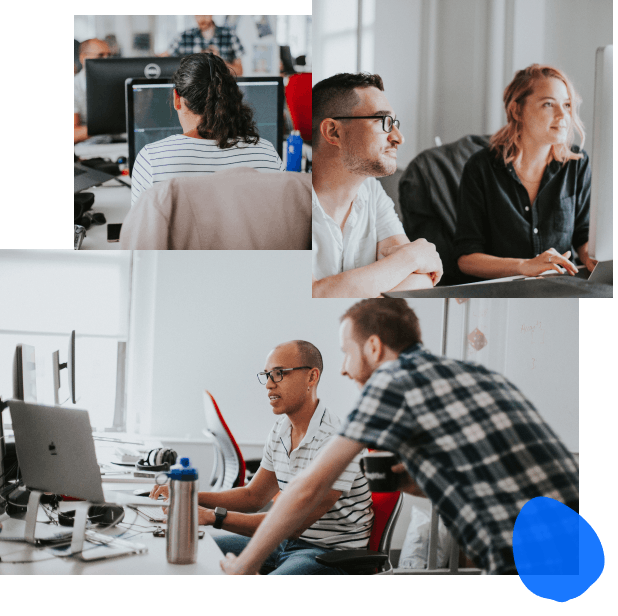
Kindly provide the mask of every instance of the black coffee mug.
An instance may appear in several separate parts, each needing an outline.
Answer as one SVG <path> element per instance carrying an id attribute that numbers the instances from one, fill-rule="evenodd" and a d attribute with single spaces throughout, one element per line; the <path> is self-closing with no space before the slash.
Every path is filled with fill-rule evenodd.
<path id="1" fill-rule="evenodd" d="M 398 464 L 399 460 L 397 456 L 390 452 L 376 451 L 365 454 L 360 461 L 360 467 L 368 482 L 369 488 L 372 492 L 393 492 L 398 490 L 398 484 L 399 478 L 398 474 L 392 471 L 392 466 Z"/>

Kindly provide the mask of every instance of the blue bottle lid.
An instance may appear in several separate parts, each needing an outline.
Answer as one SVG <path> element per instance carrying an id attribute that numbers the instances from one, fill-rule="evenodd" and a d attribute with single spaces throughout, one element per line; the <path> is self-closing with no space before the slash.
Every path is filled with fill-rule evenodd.
<path id="1" fill-rule="evenodd" d="M 190 467 L 190 463 L 189 458 L 183 457 L 178 464 L 172 466 L 168 474 L 170 480 L 189 481 L 198 480 L 198 474 L 197 469 Z"/>

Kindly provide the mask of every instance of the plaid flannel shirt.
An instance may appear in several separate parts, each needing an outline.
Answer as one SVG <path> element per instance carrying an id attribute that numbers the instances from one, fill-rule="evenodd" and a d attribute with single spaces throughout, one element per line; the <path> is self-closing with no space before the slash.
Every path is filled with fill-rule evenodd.
<path id="1" fill-rule="evenodd" d="M 476 564 L 489 573 L 516 573 L 512 548 L 515 519 L 524 504 L 536 496 L 550 497 L 573 507 L 578 507 L 578 469 L 574 458 L 521 392 L 503 376 L 478 365 L 435 356 L 418 344 L 401 352 L 397 360 L 383 364 L 372 375 L 366 384 L 356 407 L 347 418 L 338 433 L 373 448 L 392 451 L 399 455 L 408 472 L 436 507 L 445 524 Z"/>
<path id="2" fill-rule="evenodd" d="M 215 26 L 215 31 L 213 37 L 209 42 L 205 40 L 199 27 L 184 32 L 173 42 L 169 51 L 172 56 L 188 55 L 201 52 L 205 50 L 211 45 L 216 46 L 219 50 L 220 57 L 226 62 L 231 63 L 245 53 L 244 49 L 237 36 L 234 31 L 227 27 L 223 27 Z"/>

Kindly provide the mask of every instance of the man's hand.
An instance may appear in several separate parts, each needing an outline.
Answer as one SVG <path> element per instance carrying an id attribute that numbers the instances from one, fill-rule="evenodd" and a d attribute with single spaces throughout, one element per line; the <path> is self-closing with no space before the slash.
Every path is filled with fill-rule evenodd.
<path id="1" fill-rule="evenodd" d="M 521 265 L 519 273 L 525 276 L 537 276 L 542 273 L 549 270 L 555 270 L 561 273 L 563 267 L 570 275 L 574 275 L 578 272 L 577 268 L 569 259 L 572 251 L 568 251 L 561 255 L 556 249 L 550 248 L 536 257 L 531 259 L 524 259 Z"/>
<path id="2" fill-rule="evenodd" d="M 415 269 L 410 273 L 428 274 L 431 278 L 434 286 L 438 283 L 443 274 L 443 266 L 439 255 L 436 250 L 435 245 L 422 238 L 413 242 L 389 247 L 381 250 L 377 260 L 384 258 L 402 250 L 415 263 Z"/>
<path id="3" fill-rule="evenodd" d="M 209 526 L 213 525 L 216 519 L 215 515 L 214 510 L 199 506 L 198 507 L 198 525 L 209 525 Z"/>
<path id="4" fill-rule="evenodd" d="M 424 493 L 418 486 L 412 478 L 407 472 L 403 463 L 400 463 L 391 467 L 392 472 L 399 474 L 397 489 L 415 496 L 426 497 Z"/>
<path id="5" fill-rule="evenodd" d="M 169 499 L 169 487 L 167 484 L 161 485 L 156 484 L 152 489 L 149 495 L 149 498 L 157 500 L 160 495 L 164 495 L 165 499 Z"/>
<path id="6" fill-rule="evenodd" d="M 220 562 L 221 569 L 225 572 L 226 575 L 241 575 L 249 573 L 245 572 L 239 569 L 237 565 L 237 558 L 233 553 L 229 553 L 225 555 L 225 559 Z M 256 571 L 255 575 L 260 575 Z"/>

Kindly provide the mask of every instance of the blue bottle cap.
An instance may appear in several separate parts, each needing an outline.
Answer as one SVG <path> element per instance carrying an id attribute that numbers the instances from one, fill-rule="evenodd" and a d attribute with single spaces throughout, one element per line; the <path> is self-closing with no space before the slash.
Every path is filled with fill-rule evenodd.
<path id="1" fill-rule="evenodd" d="M 180 459 L 179 463 L 171 467 L 168 475 L 170 480 L 189 481 L 198 480 L 198 474 L 197 469 L 190 467 L 190 463 L 189 458 L 185 457 Z"/>

